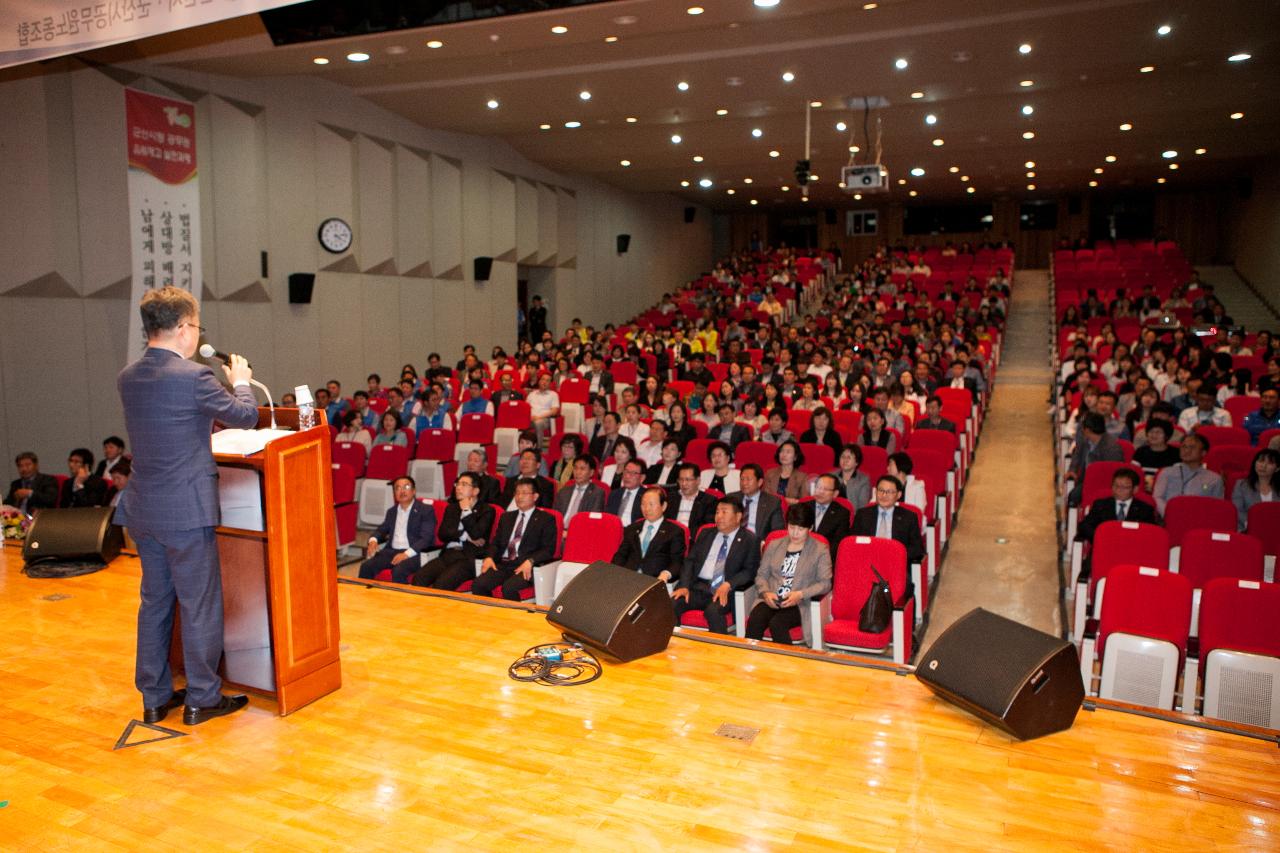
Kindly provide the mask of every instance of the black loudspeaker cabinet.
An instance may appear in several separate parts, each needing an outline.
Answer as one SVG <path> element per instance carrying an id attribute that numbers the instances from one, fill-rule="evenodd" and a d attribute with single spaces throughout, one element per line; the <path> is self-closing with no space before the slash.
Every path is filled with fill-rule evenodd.
<path id="1" fill-rule="evenodd" d="M 493 261 L 493 257 L 479 256 L 474 259 L 474 267 L 473 272 L 475 281 L 487 281 L 490 277 Z"/>
<path id="2" fill-rule="evenodd" d="M 618 254 L 625 254 L 629 249 L 631 237 L 629 234 L 618 234 L 616 238 L 616 246 Z"/>
<path id="3" fill-rule="evenodd" d="M 695 221 L 696 211 L 696 207 L 690 206 L 684 207 L 684 223 L 692 223 Z"/>
<path id="4" fill-rule="evenodd" d="M 567 637 L 624 662 L 660 652 L 668 646 L 675 624 L 674 609 L 664 583 L 650 576 L 603 561 L 598 561 L 589 565 L 570 582 L 552 604 L 547 616 L 548 621 Z"/>
<path id="5" fill-rule="evenodd" d="M 1076 650 L 1073 644 L 977 607 L 945 630 L 922 657 L 915 674 L 918 679 L 940 696 L 1019 739 L 1030 739 L 1071 728 L 1085 694 Z"/>
<path id="6" fill-rule="evenodd" d="M 26 536 L 23 547 L 23 560 L 28 563 L 38 560 L 99 560 L 106 564 L 118 556 L 123 545 L 123 533 L 121 528 L 111 523 L 114 512 L 114 507 L 86 507 L 80 508 L 44 509 L 37 514 Z"/>
<path id="7" fill-rule="evenodd" d="M 288 280 L 290 304 L 311 304 L 315 278 L 315 273 L 291 273 Z"/>

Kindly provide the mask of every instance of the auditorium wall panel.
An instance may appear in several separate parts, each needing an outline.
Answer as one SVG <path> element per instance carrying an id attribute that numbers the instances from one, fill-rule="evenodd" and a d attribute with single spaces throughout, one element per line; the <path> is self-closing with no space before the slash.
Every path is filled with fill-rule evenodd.
<path id="1" fill-rule="evenodd" d="M 213 235 L 212 246 L 202 246 L 202 262 L 210 289 L 221 299 L 261 283 L 260 252 L 267 248 L 267 180 L 265 114 L 262 108 L 214 96 L 202 99 L 207 105 L 209 117 L 208 147 L 202 152 L 197 141 L 197 157 L 208 165 L 200 188 L 202 198 L 208 193 L 213 221 L 201 229 Z"/>
<path id="2" fill-rule="evenodd" d="M 79 261 L 75 252 L 55 250 L 55 241 L 63 232 L 53 226 L 55 200 L 67 194 L 49 192 L 53 168 L 73 172 L 74 159 L 65 152 L 58 159 L 62 165 L 56 167 L 51 157 L 29 157 L 19 160 L 10 153 L 30 150 L 49 151 L 53 144 L 50 136 L 59 131 L 70 137 L 71 128 L 50 118 L 49 99 L 58 97 L 49 78 L 32 76 L 0 86 L 0 116 L 21 116 L 21 121 L 0 121 L 0 149 L 7 161 L 6 168 L 0 168 L 0 199 L 23 202 L 0 204 L 0 271 L 0 292 L 21 286 L 45 274 L 56 272 L 72 279 L 78 279 L 78 270 L 59 270 L 59 265 Z M 64 89 L 69 80 L 60 78 Z M 53 114 L 61 112 L 54 106 Z"/>
<path id="3" fill-rule="evenodd" d="M 401 275 L 422 277 L 428 273 L 425 265 L 429 262 L 431 221 L 429 156 L 397 144 L 395 151 L 395 174 L 396 232 L 395 255 L 397 268 Z"/>
<path id="4" fill-rule="evenodd" d="M 394 216 L 396 197 L 393 150 L 394 146 L 390 143 L 361 134 L 356 138 L 358 223 L 362 237 L 362 250 L 360 254 L 361 271 L 378 274 L 395 273 L 394 244 L 396 233 Z"/>
<path id="5" fill-rule="evenodd" d="M 1232 255 L 1237 271 L 1275 306 L 1280 304 L 1280 165 L 1273 161 L 1259 165 L 1253 175 L 1248 199 L 1239 199 L 1234 214 L 1234 238 L 1232 244 Z"/>
<path id="6" fill-rule="evenodd" d="M 80 256 L 80 279 L 72 287 L 84 296 L 98 292 L 131 277 L 129 218 L 126 209 L 118 209 L 119 198 L 127 198 L 127 173 L 125 168 L 107 168 L 106 164 L 122 164 L 127 157 L 123 91 L 119 85 L 102 74 L 79 74 L 72 77 L 72 113 L 69 124 L 74 130 L 74 187 L 68 184 L 70 161 L 53 160 L 57 182 L 51 189 L 60 202 L 61 212 L 66 211 L 68 189 L 77 209 Z M 61 230 L 64 220 L 55 219 L 54 228 Z M 66 244 L 59 249 L 71 250 Z"/>

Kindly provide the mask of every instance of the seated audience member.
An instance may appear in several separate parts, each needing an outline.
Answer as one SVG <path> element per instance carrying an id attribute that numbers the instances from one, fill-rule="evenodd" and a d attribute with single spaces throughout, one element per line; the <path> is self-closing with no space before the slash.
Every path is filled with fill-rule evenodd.
<path id="1" fill-rule="evenodd" d="M 761 434 L 768 428 L 768 418 L 761 412 L 758 399 L 752 396 L 748 396 L 743 399 L 741 412 L 738 418 L 738 422 L 747 428 L 750 436 Z"/>
<path id="2" fill-rule="evenodd" d="M 677 400 L 668 407 L 668 435 L 679 443 L 682 453 L 690 441 L 697 437 L 695 429 L 688 419 L 688 411 L 685 405 Z"/>
<path id="3" fill-rule="evenodd" d="M 1219 426 L 1232 426 L 1231 413 L 1217 405 L 1217 389 L 1207 382 L 1200 386 L 1195 395 L 1196 404 L 1181 411 L 1178 420 L 1178 426 L 1188 433 L 1192 432 L 1196 427 L 1204 425 Z"/>
<path id="4" fill-rule="evenodd" d="M 317 389 L 315 395 L 317 406 L 325 409 L 327 422 L 331 424 L 341 423 L 340 416 L 350 409 L 349 403 L 342 397 L 340 383 L 336 380 L 329 380 L 323 390 L 323 397 L 321 393 L 321 389 Z"/>
<path id="5" fill-rule="evenodd" d="M 728 634 L 726 614 L 732 612 L 731 594 L 746 589 L 754 583 L 760 563 L 759 539 L 741 524 L 743 508 L 736 498 L 726 497 L 719 500 L 715 512 L 715 526 L 698 534 L 685 560 L 679 583 L 672 594 L 677 626 L 686 611 L 701 609 L 711 632 Z"/>
<path id="6" fill-rule="evenodd" d="M 1250 442 L 1256 446 L 1262 434 L 1268 430 L 1280 428 L 1280 390 L 1275 387 L 1271 387 L 1260 393 L 1260 408 L 1247 414 L 1243 420 L 1242 425 L 1250 434 Z"/>
<path id="7" fill-rule="evenodd" d="M 768 417 L 768 427 L 760 435 L 759 440 L 768 443 L 779 445 L 787 441 L 793 440 L 793 434 L 784 427 L 787 417 L 785 410 L 781 406 L 770 410 Z"/>
<path id="8" fill-rule="evenodd" d="M 897 505 L 902 493 L 901 482 L 886 473 L 880 477 L 876 484 L 874 505 L 863 507 L 855 512 L 851 529 L 851 535 L 891 538 L 905 545 L 909 564 L 919 563 L 925 557 L 925 546 L 921 535 L 919 520 L 913 512 Z"/>
<path id="9" fill-rule="evenodd" d="M 127 487 L 132 472 L 130 459 L 123 459 L 111 470 L 110 479 L 114 489 L 108 505 L 115 507 L 118 503 L 123 492 Z"/>
<path id="10" fill-rule="evenodd" d="M 605 512 L 618 516 L 626 526 L 641 517 L 640 499 L 644 476 L 644 464 L 638 460 L 632 459 L 621 465 L 620 482 L 609 494 L 605 504 Z"/>
<path id="11" fill-rule="evenodd" d="M 552 429 L 552 420 L 560 415 L 561 405 L 558 393 L 551 389 L 552 376 L 545 372 L 538 376 L 536 389 L 530 392 L 527 398 L 530 408 L 532 424 L 536 434 L 539 448 L 543 447 Z"/>
<path id="12" fill-rule="evenodd" d="M 1163 517 L 1168 503 L 1172 498 L 1185 495 L 1195 495 L 1219 498 L 1224 498 L 1224 481 L 1220 475 L 1204 466 L 1203 461 L 1209 449 L 1209 441 L 1196 432 L 1184 437 L 1179 448 L 1180 462 L 1161 471 L 1156 479 L 1153 491 L 1159 513 Z"/>
<path id="13" fill-rule="evenodd" d="M 827 539 L 832 560 L 834 560 L 840 544 L 848 534 L 852 520 L 850 511 L 835 500 L 840 496 L 839 480 L 833 474 L 828 473 L 817 476 L 814 484 L 813 511 L 813 532 L 823 536 Z M 792 515 L 789 507 L 788 516 Z"/>
<path id="14" fill-rule="evenodd" d="M 637 457 L 651 468 L 662 461 L 662 448 L 667 439 L 667 426 L 665 422 L 660 420 L 654 420 L 649 425 L 649 432 L 647 438 L 641 443 L 637 445 Z"/>
<path id="15" fill-rule="evenodd" d="M 718 441 L 727 446 L 732 454 L 741 442 L 751 440 L 751 428 L 735 421 L 736 412 L 732 404 L 727 402 L 721 402 L 716 409 L 717 417 L 717 423 L 709 427 L 708 438 Z"/>
<path id="16" fill-rule="evenodd" d="M 599 420 L 600 432 L 590 441 L 588 452 L 599 460 L 607 460 L 613 457 L 614 448 L 620 436 L 621 418 L 616 412 L 609 411 L 604 413 Z"/>
<path id="17" fill-rule="evenodd" d="M 519 476 L 523 476 L 520 471 L 521 456 L 526 449 L 537 449 L 537 436 L 535 431 L 531 429 L 524 429 L 519 433 L 517 443 L 517 451 L 509 458 L 502 475 L 508 479 Z M 549 474 L 545 460 L 542 460 L 539 452 L 539 466 L 536 475 L 543 476 L 548 476 Z"/>
<path id="18" fill-rule="evenodd" d="M 783 528 L 782 502 L 780 497 L 762 490 L 765 476 L 761 466 L 755 463 L 749 463 L 740 470 L 740 491 L 730 494 L 741 501 L 743 508 L 743 524 L 762 541 L 770 534 Z"/>
<path id="19" fill-rule="evenodd" d="M 614 378 L 611 372 L 605 369 L 603 357 L 597 352 L 591 355 L 589 369 L 582 376 L 589 382 L 589 391 L 591 394 L 606 395 L 614 392 Z"/>
<path id="20" fill-rule="evenodd" d="M 715 513 L 716 499 L 700 489 L 700 474 L 698 465 L 691 462 L 683 462 L 677 466 L 677 490 L 671 497 L 666 507 L 666 514 L 669 519 L 678 521 L 689 530 L 692 537 L 702 525 L 712 522 Z"/>
<path id="21" fill-rule="evenodd" d="M 475 561 L 485 556 L 488 539 L 493 528 L 495 513 L 493 506 L 480 500 L 481 483 L 478 474 L 465 470 L 458 477 L 455 484 L 453 499 L 447 503 L 437 530 L 437 536 L 443 547 L 439 554 L 416 571 L 412 577 L 413 585 L 444 590 L 457 590 L 464 582 L 475 578 Z"/>
<path id="22" fill-rule="evenodd" d="M 858 444 L 850 443 L 843 446 L 837 457 L 837 469 L 832 472 L 836 477 L 841 487 L 841 494 L 849 500 L 855 511 L 871 502 L 872 488 L 868 475 L 860 469 L 863 459 L 862 449 Z"/>
<path id="23" fill-rule="evenodd" d="M 681 452 L 679 443 L 674 439 L 668 438 L 664 440 L 660 459 L 647 467 L 645 481 L 649 485 L 660 485 L 672 490 L 677 486 L 678 467 L 680 462 Z"/>
<path id="24" fill-rule="evenodd" d="M 886 473 L 896 478 L 903 486 L 902 502 L 925 511 L 927 502 L 926 489 L 924 482 L 913 476 L 914 462 L 906 452 L 899 452 L 890 455 L 887 460 Z"/>
<path id="25" fill-rule="evenodd" d="M 559 442 L 560 458 L 550 467 L 550 475 L 557 485 L 563 485 L 573 479 L 574 460 L 583 454 L 585 449 L 581 435 L 571 433 L 563 436 Z"/>
<path id="26" fill-rule="evenodd" d="M 963 360 L 957 359 L 949 365 L 947 376 L 941 387 L 956 388 L 962 388 L 970 391 L 971 395 L 976 396 L 979 390 L 975 379 L 966 375 L 967 366 Z"/>
<path id="27" fill-rule="evenodd" d="M 602 512 L 605 507 L 605 490 L 594 480 L 596 473 L 596 462 L 588 453 L 575 458 L 572 463 L 572 477 L 569 482 L 560 487 L 555 497 L 554 508 L 561 513 L 566 531 L 571 518 L 579 512 Z"/>
<path id="28" fill-rule="evenodd" d="M 477 448 L 469 452 L 465 461 L 465 470 L 476 475 L 479 481 L 479 500 L 483 503 L 499 505 L 501 498 L 501 487 L 499 479 L 487 473 L 488 460 L 484 450 Z"/>
<path id="29" fill-rule="evenodd" d="M 536 484 L 531 480 L 523 477 L 516 481 L 514 488 L 514 508 L 501 516 L 496 534 L 490 543 L 481 567 L 481 572 L 472 585 L 472 593 L 482 596 L 491 596 L 494 590 L 501 587 L 503 599 L 519 601 L 521 591 L 532 586 L 532 569 L 549 562 L 555 557 L 559 534 L 554 517 L 536 506 L 539 499 Z"/>
<path id="30" fill-rule="evenodd" d="M 1245 531 L 1248 525 L 1248 512 L 1255 505 L 1261 502 L 1272 502 L 1280 499 L 1280 452 L 1265 447 L 1255 454 L 1247 477 L 1238 481 L 1233 489 L 1232 500 L 1238 511 L 1238 530 Z"/>
<path id="31" fill-rule="evenodd" d="M 69 508 L 74 507 L 96 507 L 107 503 L 107 483 L 101 478 L 91 474 L 94 458 L 92 452 L 85 448 L 78 448 L 71 451 L 68 461 L 69 478 L 63 482 L 58 506 Z"/>
<path id="32" fill-rule="evenodd" d="M 389 408 L 381 415 L 379 432 L 372 442 L 374 446 L 386 444 L 405 447 L 409 446 L 408 438 L 401 430 L 401 424 L 398 415 Z"/>
<path id="33" fill-rule="evenodd" d="M 666 489 L 650 486 L 644 490 L 641 499 L 641 518 L 626 527 L 619 547 L 612 559 L 615 564 L 644 573 L 663 582 L 668 582 L 679 576 L 682 569 L 686 548 L 685 533 L 665 517 L 668 501 Z"/>
<path id="34" fill-rule="evenodd" d="M 110 479 L 110 474 L 116 465 L 128 459 L 125 453 L 125 441 L 114 434 L 103 441 L 103 459 L 99 461 L 94 472 L 95 476 L 106 479 Z"/>
<path id="35" fill-rule="evenodd" d="M 1065 484 L 1071 486 L 1068 496 L 1068 506 L 1079 506 L 1086 467 L 1091 463 L 1097 461 L 1123 461 L 1123 451 L 1115 437 L 1107 432 L 1106 423 L 1103 417 L 1096 413 L 1091 412 L 1080 418 L 1080 429 L 1065 477 Z"/>
<path id="36" fill-rule="evenodd" d="M 366 392 L 359 390 L 353 394 L 354 407 L 353 411 L 359 415 L 362 426 L 371 427 L 376 427 L 378 420 L 378 414 L 369 406 L 369 398 Z"/>
<path id="37" fill-rule="evenodd" d="M 5 505 L 12 506 L 27 514 L 33 514 L 38 509 L 55 508 L 59 497 L 59 488 L 57 479 L 51 475 L 39 473 L 38 456 L 32 452 L 21 452 L 15 458 L 15 463 L 19 477 L 11 482 L 9 490 L 4 500 Z"/>
<path id="38" fill-rule="evenodd" d="M 722 495 L 739 489 L 739 473 L 732 465 L 732 452 L 727 444 L 715 440 L 708 448 L 709 468 L 701 472 L 700 477 L 701 489 L 718 491 Z"/>
<path id="39" fill-rule="evenodd" d="M 342 442 L 357 443 L 364 447 L 367 457 L 372 445 L 372 439 L 367 431 L 363 427 L 359 413 L 354 411 L 346 411 L 341 416 L 341 428 L 335 437 L 335 441 Z"/>
<path id="40" fill-rule="evenodd" d="M 896 430 L 901 434 L 905 429 L 904 418 L 900 413 L 889 406 L 889 393 L 888 386 L 883 386 L 875 389 L 873 396 L 873 408 L 880 413 L 883 419 L 885 428 Z M 864 428 L 866 422 L 864 416 Z M 890 453 L 894 451 L 890 450 L 886 451 Z"/>
<path id="41" fill-rule="evenodd" d="M 931 395 L 925 402 L 925 416 L 917 421 L 913 428 L 920 430 L 933 429 L 956 433 L 956 424 L 942 416 L 942 399 L 936 395 Z"/>
<path id="42" fill-rule="evenodd" d="M 879 447 L 885 450 L 888 455 L 896 452 L 896 438 L 886 425 L 884 414 L 879 408 L 872 408 L 865 413 L 863 420 L 863 428 L 857 439 L 857 443 L 863 446 L 872 446 Z"/>
<path id="43" fill-rule="evenodd" d="M 358 571 L 361 579 L 374 579 L 384 569 L 392 570 L 392 581 L 404 584 L 419 568 L 418 554 L 432 549 L 435 538 L 436 521 L 433 508 L 416 500 L 416 483 L 410 476 L 400 476 L 393 481 L 395 504 L 389 509 L 383 522 L 370 537 L 366 546 L 366 558 Z"/>
<path id="44" fill-rule="evenodd" d="M 296 395 L 292 392 L 286 392 L 281 395 L 279 406 L 286 408 L 296 408 L 297 404 Z"/>
<path id="45" fill-rule="evenodd" d="M 843 445 L 843 441 L 834 428 L 829 410 L 824 406 L 820 406 L 812 411 L 810 427 L 800 437 L 799 441 L 803 443 L 824 444 L 832 449 L 834 454 L 838 455 Z"/>
<path id="46" fill-rule="evenodd" d="M 1112 497 L 1096 499 L 1077 527 L 1076 541 L 1091 542 L 1098 526 L 1104 522 L 1113 520 L 1138 522 L 1152 524 L 1160 524 L 1154 507 L 1133 497 L 1139 488 L 1139 477 L 1132 469 L 1123 468 L 1116 471 L 1112 480 Z"/>
<path id="47" fill-rule="evenodd" d="M 612 489 L 618 488 L 621 484 L 623 466 L 628 462 L 636 458 L 636 451 L 634 443 L 629 438 L 620 435 L 614 444 L 612 457 L 607 460 L 602 460 L 602 468 L 600 474 L 601 480 Z"/>
<path id="48" fill-rule="evenodd" d="M 624 421 L 619 428 L 619 434 L 628 438 L 638 447 L 648 439 L 650 432 L 650 426 L 642 421 L 640 406 L 635 403 L 628 403 L 624 409 Z"/>
<path id="49" fill-rule="evenodd" d="M 800 467 L 804 461 L 804 456 L 797 442 L 788 440 L 778 446 L 775 456 L 776 465 L 768 470 L 765 475 L 763 489 L 769 493 L 779 495 L 790 500 L 798 500 L 808 495 L 808 477 Z"/>
<path id="50" fill-rule="evenodd" d="M 389 394 L 389 408 L 394 408 L 400 417 L 402 424 L 413 425 L 415 417 L 414 413 L 416 402 L 414 395 L 415 382 L 411 379 L 403 379 L 397 387 L 397 394 Z"/>
<path id="51" fill-rule="evenodd" d="M 537 505 L 542 508 L 552 508 L 555 490 L 553 483 L 541 472 L 543 464 L 541 453 L 535 447 L 527 447 L 518 454 L 517 469 L 514 475 L 509 475 L 506 484 L 499 499 L 498 505 L 509 511 L 516 507 L 516 484 L 523 479 L 531 480 L 535 492 Z"/>
<path id="52" fill-rule="evenodd" d="M 420 399 L 415 406 L 413 427 L 415 434 L 420 434 L 425 429 L 454 429 L 455 425 L 450 412 L 450 405 L 445 400 L 443 386 L 437 382 L 432 382 L 424 392 L 420 392 Z"/>
<path id="53" fill-rule="evenodd" d="M 482 379 L 474 378 L 468 381 L 468 396 L 459 409 L 459 415 L 478 414 L 495 415 L 494 406 L 485 394 L 486 383 Z"/>
<path id="54" fill-rule="evenodd" d="M 495 408 L 507 402 L 524 401 L 524 395 L 513 387 L 514 373 L 508 370 L 498 374 L 499 388 L 492 396 L 491 402 Z"/>
<path id="55" fill-rule="evenodd" d="M 1161 419 L 1151 419 L 1146 423 L 1143 432 L 1146 442 L 1135 450 L 1132 461 L 1142 467 L 1147 481 L 1146 486 L 1149 492 L 1153 487 L 1155 477 L 1161 469 L 1177 464 L 1180 458 L 1178 448 L 1170 446 L 1169 442 L 1173 428 L 1171 424 Z"/>
<path id="56" fill-rule="evenodd" d="M 796 503 L 787 510 L 787 535 L 766 545 L 754 582 L 760 599 L 750 613 L 745 632 L 746 638 L 763 640 L 767 628 L 774 643 L 792 645 L 791 631 L 798 627 L 806 627 L 806 603 L 826 595 L 832 588 L 832 553 L 810 534 L 815 528 L 815 512 L 812 503 Z"/>

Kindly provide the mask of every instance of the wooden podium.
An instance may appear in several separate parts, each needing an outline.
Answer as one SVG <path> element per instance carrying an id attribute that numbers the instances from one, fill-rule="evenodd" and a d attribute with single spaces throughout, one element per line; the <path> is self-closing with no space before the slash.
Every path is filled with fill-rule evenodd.
<path id="1" fill-rule="evenodd" d="M 271 441 L 261 452 L 248 456 L 215 454 L 222 484 L 239 482 L 242 495 L 257 492 L 260 522 L 252 523 L 253 510 L 228 514 L 224 504 L 223 523 L 217 530 L 224 599 L 224 678 L 227 684 L 275 697 L 280 715 L 285 715 L 341 687 L 336 554 L 331 472 L 331 436 L 321 409 L 316 427 Z M 276 407 L 276 422 L 281 429 L 297 429 L 298 409 Z M 271 426 L 270 409 L 259 406 L 259 429 Z M 181 665 L 180 633 L 175 631 L 176 664 Z"/>

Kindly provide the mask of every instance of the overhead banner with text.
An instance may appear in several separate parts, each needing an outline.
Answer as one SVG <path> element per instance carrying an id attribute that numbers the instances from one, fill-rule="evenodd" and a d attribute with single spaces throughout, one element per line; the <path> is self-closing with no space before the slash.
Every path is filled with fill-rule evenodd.
<path id="1" fill-rule="evenodd" d="M 300 0 L 3 0 L 0 4 L 0 68 L 66 55 L 294 4 Z"/>
<path id="2" fill-rule="evenodd" d="M 132 270 L 132 282 L 128 363 L 141 355 L 145 344 L 137 311 L 142 296 L 150 289 L 171 285 L 190 291 L 199 299 L 201 260 L 194 104 L 126 88 L 126 115 Z"/>

